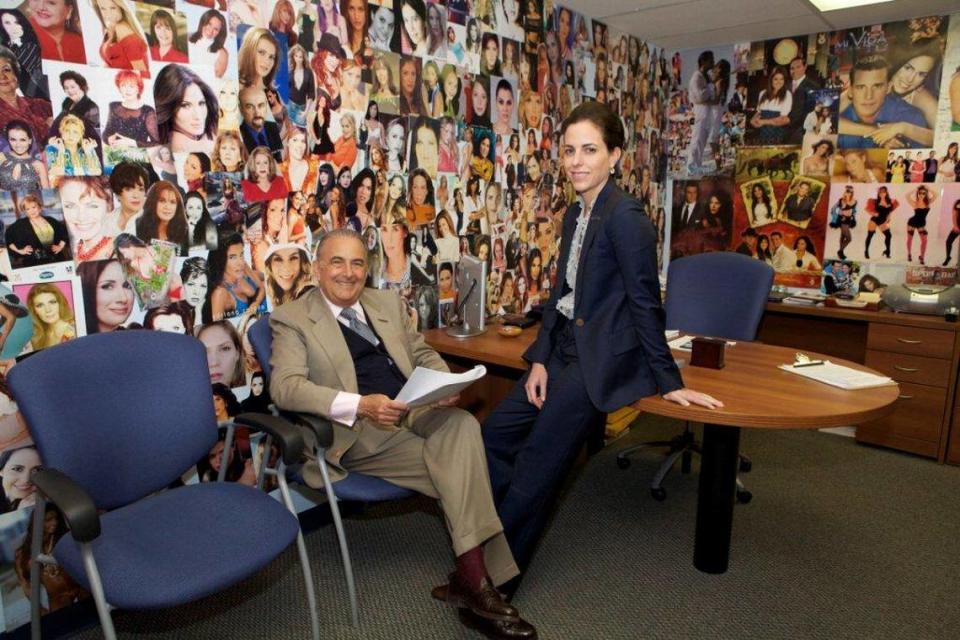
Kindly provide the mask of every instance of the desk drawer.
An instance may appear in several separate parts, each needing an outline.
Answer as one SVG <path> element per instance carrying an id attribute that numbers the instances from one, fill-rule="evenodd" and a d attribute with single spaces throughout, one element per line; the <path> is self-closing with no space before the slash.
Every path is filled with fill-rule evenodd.
<path id="1" fill-rule="evenodd" d="M 900 396 L 894 405 L 894 411 L 884 418 L 858 426 L 857 431 L 857 439 L 867 442 L 890 446 L 892 440 L 905 439 L 917 441 L 925 453 L 928 443 L 934 447 L 932 455 L 936 456 L 945 407 L 946 393 L 944 389 L 902 382 L 900 386 Z"/>
<path id="2" fill-rule="evenodd" d="M 900 382 L 907 382 L 945 388 L 949 385 L 950 361 L 941 359 L 875 350 L 868 350 L 865 364 L 869 367 L 878 371 Z"/>
<path id="3" fill-rule="evenodd" d="M 877 323 L 871 323 L 868 333 L 867 349 L 885 351 L 944 359 L 952 359 L 954 332 Z"/>

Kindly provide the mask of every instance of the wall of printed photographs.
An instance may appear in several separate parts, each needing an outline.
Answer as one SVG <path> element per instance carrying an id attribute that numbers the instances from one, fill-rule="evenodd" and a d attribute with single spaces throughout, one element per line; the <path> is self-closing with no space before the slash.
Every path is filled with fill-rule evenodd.
<path id="1" fill-rule="evenodd" d="M 666 105 L 674 85 L 666 53 L 577 13 L 541 0 L 276 0 L 0 0 L 0 301 L 0 362 L 5 372 L 15 357 L 85 335 L 128 328 L 192 333 L 206 345 L 215 406 L 221 418 L 268 405 L 267 391 L 245 334 L 256 317 L 310 289 L 312 247 L 325 231 L 350 226 L 364 235 L 369 251 L 371 286 L 399 290 L 422 329 L 445 326 L 456 298 L 453 275 L 464 253 L 487 259 L 490 313 L 520 313 L 545 300 L 555 282 L 560 218 L 574 194 L 557 167 L 558 124 L 583 99 L 605 100 L 623 115 L 629 141 L 622 165 L 623 184 L 643 200 L 663 235 Z M 0 630 L 16 628 L 29 620 L 29 513 L 35 497 L 28 473 L 42 462 L 0 376 L 0 600 Z M 43 569 L 43 611 L 61 609 L 86 595 L 63 572 Z M 256 443 L 241 436 L 231 458 L 228 479 L 251 483 L 263 455 Z M 184 480 L 203 481 L 217 476 L 220 444 Z M 65 531 L 60 519 L 44 539 L 48 551 Z"/>
<path id="2" fill-rule="evenodd" d="M 850 29 L 679 52 L 672 55 L 667 140 L 671 181 L 670 259 L 710 250 L 733 250 L 764 260 L 776 268 L 778 284 L 854 294 L 860 288 L 872 290 L 880 283 L 956 283 L 960 229 L 960 13 Z"/>

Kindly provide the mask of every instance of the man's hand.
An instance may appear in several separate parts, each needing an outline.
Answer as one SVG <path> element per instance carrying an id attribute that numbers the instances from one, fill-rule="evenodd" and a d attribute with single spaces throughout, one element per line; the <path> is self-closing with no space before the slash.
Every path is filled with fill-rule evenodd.
<path id="1" fill-rule="evenodd" d="M 372 394 L 361 397 L 357 411 L 358 415 L 371 419 L 379 425 L 390 427 L 395 426 L 406 413 L 409 407 L 404 403 L 395 401 L 382 394 Z"/>
<path id="2" fill-rule="evenodd" d="M 525 387 L 528 401 L 541 410 L 546 399 L 547 379 L 548 378 L 547 371 L 544 365 L 539 363 L 534 363 L 531 367 Z"/>

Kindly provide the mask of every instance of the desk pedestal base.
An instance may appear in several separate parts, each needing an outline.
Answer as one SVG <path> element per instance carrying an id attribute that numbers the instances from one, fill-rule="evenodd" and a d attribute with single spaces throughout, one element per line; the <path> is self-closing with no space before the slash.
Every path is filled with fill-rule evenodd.
<path id="1" fill-rule="evenodd" d="M 705 573 L 718 574 L 726 572 L 728 565 L 737 477 L 740 428 L 705 424 L 703 437 L 694 554 L 694 566 Z"/>

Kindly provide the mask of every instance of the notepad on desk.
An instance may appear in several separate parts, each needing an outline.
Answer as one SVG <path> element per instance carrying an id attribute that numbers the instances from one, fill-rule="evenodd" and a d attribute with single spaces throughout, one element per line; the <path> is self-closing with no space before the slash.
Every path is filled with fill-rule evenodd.
<path id="1" fill-rule="evenodd" d="M 895 384 L 891 378 L 832 363 L 827 359 L 821 364 L 813 366 L 795 366 L 791 364 L 784 364 L 779 366 L 780 369 L 833 386 L 847 390 L 864 389 Z"/>

